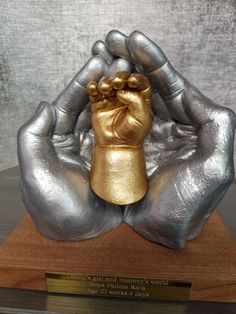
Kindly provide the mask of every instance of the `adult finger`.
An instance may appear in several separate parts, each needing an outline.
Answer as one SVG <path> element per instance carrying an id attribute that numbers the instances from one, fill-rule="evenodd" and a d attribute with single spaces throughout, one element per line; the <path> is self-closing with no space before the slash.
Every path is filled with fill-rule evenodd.
<path id="1" fill-rule="evenodd" d="M 132 56 L 134 61 L 141 67 L 142 71 L 146 73 L 152 83 L 153 87 L 160 93 L 162 97 L 167 98 L 173 98 L 181 93 L 184 89 L 186 85 L 184 79 L 172 66 L 163 52 L 160 47 L 156 45 L 153 41 L 140 32 L 135 31 L 127 38 L 127 45 L 130 52 Z"/>
<path id="2" fill-rule="evenodd" d="M 167 58 L 160 48 L 143 34 L 141 32 L 135 31 L 128 36 L 116 30 L 111 30 L 107 35 L 105 40 L 108 48 L 112 53 L 113 55 L 117 56 L 122 57 L 135 62 L 143 72 L 150 72 L 162 66 L 167 62 Z"/>
<path id="3" fill-rule="evenodd" d="M 125 56 L 127 57 L 127 49 L 129 52 L 129 59 L 136 64 L 136 68 L 147 75 L 151 83 L 153 95 L 158 92 L 164 100 L 167 107 L 170 112 L 172 117 L 180 122 L 188 124 L 190 123 L 189 119 L 184 110 L 182 103 L 182 92 L 184 89 L 186 84 L 184 78 L 176 72 L 161 49 L 153 42 L 150 39 L 140 32 L 136 31 L 130 34 L 128 38 L 123 34 L 117 31 L 112 31 L 107 35 L 106 42 L 108 48 L 114 55 Z"/>
<path id="4" fill-rule="evenodd" d="M 105 59 L 108 64 L 111 64 L 115 59 L 115 58 L 111 53 L 106 46 L 106 45 L 103 41 L 99 40 L 97 41 L 96 41 L 92 47 L 91 52 L 92 50 L 92 55 L 99 55 Z"/>
<path id="5" fill-rule="evenodd" d="M 100 56 L 93 56 L 76 75 L 65 89 L 53 103 L 56 109 L 56 121 L 55 134 L 63 134 L 70 133 L 73 128 L 78 115 L 83 109 L 88 102 L 88 94 L 86 88 L 87 84 L 91 81 L 98 81 L 107 71 L 107 64 L 105 60 Z"/>
<path id="6" fill-rule="evenodd" d="M 135 30 L 127 39 L 127 45 L 133 59 L 142 69 L 148 77 L 151 82 L 154 91 L 158 91 L 158 92 L 165 101 L 165 103 L 173 118 L 183 123 L 190 124 L 190 121 L 187 115 L 183 106 L 182 95 L 183 97 L 183 91 L 187 88 L 189 84 L 185 78 L 175 70 L 160 47 L 142 33 Z"/>
<path id="7" fill-rule="evenodd" d="M 217 167 L 218 168 L 220 162 L 222 171 L 225 171 L 228 166 L 233 164 L 233 147 L 236 124 L 236 116 L 234 112 L 227 108 L 217 105 L 201 93 L 195 87 L 191 86 L 184 93 L 183 100 L 186 112 L 188 115 L 192 123 L 196 127 L 198 134 L 198 151 L 200 152 L 199 157 L 207 159 L 212 158 L 218 162 Z M 214 166 L 211 163 L 211 168 Z"/>
<path id="8" fill-rule="evenodd" d="M 86 88 L 87 84 L 91 81 L 98 81 L 103 76 L 107 69 L 107 64 L 104 59 L 100 56 L 94 56 L 88 60 L 88 61 L 80 71 L 76 75 L 65 89 L 55 101 L 54 105 L 62 111 L 69 114 L 78 114 L 84 107 L 88 100 L 88 94 Z"/>
<path id="9" fill-rule="evenodd" d="M 92 126 L 91 123 L 91 109 L 90 105 L 89 105 L 84 108 L 84 109 L 80 114 L 78 117 L 75 127 L 74 132 L 75 134 L 84 133 L 88 133 Z"/>
<path id="10" fill-rule="evenodd" d="M 183 77 L 176 72 L 159 46 L 158 46 L 141 32 L 135 31 L 128 36 L 128 38 L 123 34 L 117 31 L 112 31 L 107 35 L 106 42 L 109 49 L 113 54 L 117 55 L 124 57 L 126 53 L 127 47 L 131 55 L 130 60 L 133 60 L 138 66 L 149 78 L 153 86 L 154 90 L 156 90 L 163 96 L 167 98 L 172 98 L 180 93 L 184 89 L 185 85 Z M 123 37 L 123 40 L 119 39 Z"/>
<path id="11" fill-rule="evenodd" d="M 126 72 L 131 73 L 133 68 L 133 66 L 130 61 L 127 60 L 123 58 L 118 58 L 110 65 L 108 71 L 108 75 L 112 75 L 118 72 Z"/>
<path id="12" fill-rule="evenodd" d="M 22 126 L 19 130 L 18 134 L 22 135 L 23 134 L 28 136 L 37 137 L 50 137 L 52 131 L 55 123 L 54 111 L 51 105 L 50 105 L 46 102 L 41 102 L 37 108 L 33 117 Z"/>
<path id="13" fill-rule="evenodd" d="M 18 153 L 18 157 L 22 175 L 26 175 L 35 169 L 39 169 L 40 167 L 45 168 L 46 166 L 50 166 L 50 161 L 54 162 L 56 159 L 56 155 L 52 143 L 50 139 L 55 125 L 55 119 L 53 107 L 47 103 L 41 103 L 35 113 L 33 117 L 26 123 L 22 126 L 18 132 L 17 145 Z"/>
<path id="14" fill-rule="evenodd" d="M 121 57 L 130 61 L 132 61 L 132 59 L 126 44 L 127 38 L 127 36 L 117 30 L 111 30 L 106 36 L 105 41 L 109 50 L 114 56 Z"/>

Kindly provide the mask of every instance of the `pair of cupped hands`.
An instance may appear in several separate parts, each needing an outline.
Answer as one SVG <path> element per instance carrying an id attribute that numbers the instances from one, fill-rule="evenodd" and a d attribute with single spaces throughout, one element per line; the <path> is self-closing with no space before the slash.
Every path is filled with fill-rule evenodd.
<path id="1" fill-rule="evenodd" d="M 96 237 L 117 227 L 124 221 L 147 239 L 175 249 L 184 248 L 187 241 L 196 237 L 234 179 L 233 146 L 236 121 L 235 115 L 231 110 L 217 105 L 205 96 L 174 69 L 161 49 L 141 32 L 135 31 L 128 36 L 114 30 L 107 34 L 105 41 L 97 41 L 92 48 L 92 56 L 55 101 L 51 104 L 41 102 L 34 115 L 18 132 L 18 155 L 21 172 L 21 191 L 24 204 L 41 234 L 56 240 L 80 240 Z M 108 77 L 122 71 L 142 73 L 147 76 L 152 86 L 152 103 L 153 121 L 151 130 L 144 142 L 146 164 L 149 181 L 149 188 L 144 198 L 137 202 L 126 206 L 120 206 L 109 203 L 98 197 L 92 190 L 89 183 L 89 172 L 91 164 L 91 151 L 94 141 L 94 136 L 91 127 L 91 113 L 87 85 L 92 81 L 98 83 L 104 76 Z"/>

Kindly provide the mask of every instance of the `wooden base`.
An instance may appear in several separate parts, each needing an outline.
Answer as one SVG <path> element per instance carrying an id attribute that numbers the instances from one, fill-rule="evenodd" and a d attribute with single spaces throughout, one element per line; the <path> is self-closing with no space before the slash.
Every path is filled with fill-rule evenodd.
<path id="1" fill-rule="evenodd" d="M 38 234 L 30 217 L 26 216 L 7 240 L 0 248 L 0 287 L 7 287 L 47 291 L 45 272 L 76 272 L 84 274 L 147 277 L 169 279 L 191 280 L 192 285 L 190 300 L 236 302 L 236 246 L 218 215 L 214 213 L 198 238 L 189 242 L 186 249 L 179 252 L 147 241 L 125 224 L 114 230 L 98 238 L 74 243 L 50 240 Z"/>

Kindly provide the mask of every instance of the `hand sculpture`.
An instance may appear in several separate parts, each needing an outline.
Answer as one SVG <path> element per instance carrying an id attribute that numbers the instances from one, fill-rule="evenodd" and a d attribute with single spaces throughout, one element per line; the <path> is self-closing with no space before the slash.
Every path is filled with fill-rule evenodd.
<path id="1" fill-rule="evenodd" d="M 80 240 L 97 236 L 116 227 L 122 222 L 123 216 L 121 207 L 107 203 L 94 194 L 89 185 L 88 161 L 86 157 L 90 153 L 89 148 L 92 144 L 92 137 L 88 131 L 89 125 L 88 95 L 86 85 L 92 80 L 98 81 L 103 76 L 118 70 L 131 71 L 130 63 L 122 59 L 114 60 L 111 56 L 108 64 L 101 56 L 93 56 L 86 64 L 52 105 L 41 103 L 32 119 L 19 129 L 18 138 L 18 155 L 21 172 L 21 188 L 23 201 L 27 210 L 31 215 L 40 233 L 52 239 L 65 240 Z M 102 48 L 100 44 L 100 53 Z"/>
<path id="2" fill-rule="evenodd" d="M 152 123 L 151 100 L 151 91 L 150 84 L 146 77 L 138 73 L 130 75 L 128 72 L 119 72 L 111 77 L 102 78 L 98 84 L 95 82 L 90 82 L 87 87 L 90 97 L 92 116 L 92 127 L 95 135 L 96 141 L 93 152 L 93 158 L 90 176 L 91 186 L 97 195 L 109 202 L 122 205 L 132 203 L 141 199 L 146 193 L 148 186 L 143 147 L 143 142 L 150 130 Z"/>
<path id="3" fill-rule="evenodd" d="M 172 66 L 161 49 L 153 42 L 140 32 L 135 31 L 128 37 L 117 31 L 111 31 L 106 38 L 107 48 L 116 56 L 123 57 L 133 62 L 139 70 L 143 72 L 150 80 L 154 91 L 159 92 L 153 96 L 153 110 L 156 114 L 150 136 L 145 145 L 146 151 L 147 167 L 149 171 L 149 191 L 141 201 L 127 206 L 125 210 L 125 221 L 149 240 L 177 249 L 185 247 L 187 240 L 195 238 L 199 233 L 212 212 L 222 198 L 234 178 L 233 153 L 233 146 L 236 121 L 235 115 L 231 110 L 217 105 L 202 94 L 181 75 Z"/>
<path id="4" fill-rule="evenodd" d="M 92 50 L 94 56 L 77 75 L 65 90 L 52 105 L 45 103 L 41 104 L 32 119 L 21 128 L 18 134 L 18 154 L 21 171 L 21 187 L 23 201 L 41 233 L 53 239 L 78 240 L 97 236 L 118 226 L 123 220 L 149 240 L 177 249 L 183 248 L 188 240 L 197 236 L 212 212 L 221 199 L 234 178 L 233 157 L 233 145 L 236 122 L 235 114 L 231 110 L 218 106 L 202 94 L 173 68 L 160 48 L 140 32 L 134 32 L 128 37 L 117 31 L 112 31 L 107 35 L 106 45 L 101 41 L 96 42 Z M 154 92 L 152 104 L 155 115 L 151 131 L 144 144 L 149 181 L 149 190 L 143 199 L 133 204 L 126 206 L 123 218 L 122 207 L 109 204 L 98 197 L 89 187 L 90 151 L 94 136 L 89 130 L 91 126 L 90 121 L 87 91 L 84 87 L 91 81 L 99 81 L 101 77 L 120 71 L 131 71 L 130 62 L 123 59 L 129 60 L 135 64 L 137 70 L 142 72 L 149 78 Z"/>

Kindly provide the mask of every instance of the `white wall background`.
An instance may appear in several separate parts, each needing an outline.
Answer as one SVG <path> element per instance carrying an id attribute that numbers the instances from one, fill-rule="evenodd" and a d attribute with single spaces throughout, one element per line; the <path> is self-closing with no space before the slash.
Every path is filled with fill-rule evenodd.
<path id="1" fill-rule="evenodd" d="M 42 100 L 53 101 L 59 93 L 90 56 L 90 47 L 96 39 L 103 39 L 108 31 L 115 28 L 127 34 L 136 29 L 144 32 L 160 45 L 166 53 L 173 65 L 208 96 L 218 103 L 236 110 L 236 0 L 127 0 L 86 0 L 50 0 L 0 0 L 0 170 L 17 164 L 16 147 L 16 134 L 18 129 L 32 114 L 38 103 Z"/>

